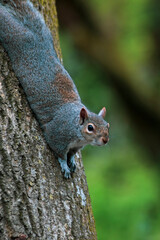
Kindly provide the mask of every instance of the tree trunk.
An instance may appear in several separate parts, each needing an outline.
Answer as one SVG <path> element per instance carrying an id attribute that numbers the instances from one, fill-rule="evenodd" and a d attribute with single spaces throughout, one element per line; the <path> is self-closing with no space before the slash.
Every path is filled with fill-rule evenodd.
<path id="1" fill-rule="evenodd" d="M 49 240 L 60 239 L 88 239 L 92 240 L 97 239 L 96 235 L 95 226 L 87 184 L 83 166 L 80 156 L 77 153 L 77 169 L 73 177 L 69 180 L 63 179 L 58 162 L 54 157 L 52 152 L 47 145 L 42 135 L 41 130 L 31 111 L 26 99 L 25 95 L 13 71 L 8 56 L 0 45 L 0 239 L 4 240 L 13 239 Z M 57 30 L 57 19 L 54 0 L 49 0 L 51 1 L 40 1 L 34 5 L 44 14 L 47 23 L 52 31 L 55 45 L 59 58 L 60 52 Z M 39 3 L 43 2 L 43 6 Z"/>

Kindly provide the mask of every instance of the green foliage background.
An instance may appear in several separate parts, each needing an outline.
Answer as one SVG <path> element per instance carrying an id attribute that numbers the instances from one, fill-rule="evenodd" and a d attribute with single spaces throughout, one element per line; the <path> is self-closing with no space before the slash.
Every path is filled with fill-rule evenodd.
<path id="1" fill-rule="evenodd" d="M 74 47 L 74 43 L 71 36 L 65 31 L 60 31 L 60 39 L 64 63 L 64 65 L 74 80 L 84 104 L 93 111 L 98 113 L 104 105 L 107 109 L 107 114 L 106 118 L 110 125 L 110 143 L 105 147 L 94 147 L 88 146 L 82 151 L 83 159 L 89 187 L 96 224 L 97 231 L 99 240 L 123 240 L 127 239 L 134 240 L 160 240 L 160 209 L 159 198 L 160 194 L 159 173 L 158 168 L 152 163 L 152 159 L 147 150 L 137 139 L 134 129 L 130 123 L 127 112 L 111 83 L 109 76 L 105 86 L 101 80 L 106 76 L 100 66 L 95 62 L 88 58 L 81 52 Z M 153 15 L 148 13 L 149 4 L 148 0 L 121 1 L 89 0 L 90 7 L 95 8 L 99 16 L 99 21 L 104 22 L 104 16 L 114 18 L 115 11 L 118 11 L 119 17 L 117 36 L 117 41 L 120 50 L 126 60 L 128 59 L 128 68 L 135 68 L 135 75 L 147 75 L 147 61 L 151 54 L 153 47 L 150 37 L 149 30 L 152 23 Z M 146 82 L 150 87 L 150 92 L 158 91 L 157 86 L 160 86 L 159 81 L 155 76 L 155 81 L 146 76 Z M 119 7 L 124 4 L 123 9 Z"/>

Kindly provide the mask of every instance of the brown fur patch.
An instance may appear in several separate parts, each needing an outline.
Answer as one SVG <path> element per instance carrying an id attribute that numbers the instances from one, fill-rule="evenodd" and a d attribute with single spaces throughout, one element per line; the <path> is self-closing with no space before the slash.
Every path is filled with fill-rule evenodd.
<path id="1" fill-rule="evenodd" d="M 74 88 L 73 82 L 67 77 L 64 75 L 60 73 L 57 73 L 55 79 L 54 83 L 54 87 L 58 88 L 57 89 L 57 90 L 62 98 L 64 102 L 71 102 L 79 100 L 79 97 L 77 93 Z"/>

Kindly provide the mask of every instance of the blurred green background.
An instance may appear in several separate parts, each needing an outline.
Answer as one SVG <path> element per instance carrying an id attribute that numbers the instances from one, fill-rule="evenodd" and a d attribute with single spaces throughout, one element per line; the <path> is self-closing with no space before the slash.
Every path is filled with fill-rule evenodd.
<path id="1" fill-rule="evenodd" d="M 160 2 L 148 0 L 87 0 L 57 0 L 57 8 L 60 25 L 60 40 L 64 65 L 74 80 L 84 104 L 91 110 L 97 113 L 105 105 L 107 112 L 106 120 L 110 123 L 110 141 L 106 147 L 86 147 L 82 153 L 93 209 L 98 237 L 99 240 L 160 240 L 160 125 L 160 26 Z"/>

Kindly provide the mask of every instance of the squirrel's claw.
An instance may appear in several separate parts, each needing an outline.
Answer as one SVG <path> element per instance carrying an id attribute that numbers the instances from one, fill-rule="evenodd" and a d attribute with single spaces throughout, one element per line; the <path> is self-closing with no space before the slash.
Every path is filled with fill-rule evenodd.
<path id="1" fill-rule="evenodd" d="M 71 177 L 70 172 L 71 174 L 70 169 L 67 164 L 67 161 L 65 160 L 60 159 L 62 158 L 58 158 L 58 160 L 60 164 L 62 173 L 64 173 L 64 177 L 68 179 L 69 178 Z"/>
<path id="2" fill-rule="evenodd" d="M 76 168 L 76 164 L 73 164 L 70 168 L 70 170 L 73 174 L 75 172 Z"/>
<path id="3" fill-rule="evenodd" d="M 64 173 L 64 177 L 68 179 L 71 178 L 70 171 L 65 171 Z"/>
<path id="4" fill-rule="evenodd" d="M 72 156 L 71 160 L 70 158 L 69 166 L 71 173 L 74 173 L 76 169 L 76 165 L 74 156 Z"/>

